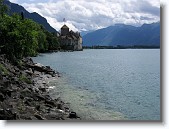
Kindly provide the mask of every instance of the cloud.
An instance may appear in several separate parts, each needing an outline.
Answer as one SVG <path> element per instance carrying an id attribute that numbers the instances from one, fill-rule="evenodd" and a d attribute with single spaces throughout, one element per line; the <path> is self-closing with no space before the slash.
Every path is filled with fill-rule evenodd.
<path id="1" fill-rule="evenodd" d="M 76 30 L 94 30 L 112 25 L 117 23 L 121 23 L 133 25 L 140 25 L 144 23 L 149 23 L 156 22 L 160 20 L 160 4 L 159 0 L 151 0 L 151 2 L 148 0 L 93 0 L 95 1 L 87 0 L 77 0 L 79 1 L 71 0 L 22 0 L 21 4 L 20 0 L 17 1 L 29 11 L 32 12 L 36 12 L 45 17 L 48 21 L 55 29 L 59 30 L 60 28 L 63 24 L 63 18 L 67 19 L 66 20 L 66 23 L 71 29 Z M 10 0 L 13 1 L 15 0 Z"/>
<path id="2" fill-rule="evenodd" d="M 17 0 L 10 0 L 10 2 L 17 3 L 19 1 Z"/>
<path id="3" fill-rule="evenodd" d="M 36 3 L 45 3 L 51 0 L 9 0 L 10 2 L 22 4 L 25 3 L 33 3 L 31 2 Z"/>

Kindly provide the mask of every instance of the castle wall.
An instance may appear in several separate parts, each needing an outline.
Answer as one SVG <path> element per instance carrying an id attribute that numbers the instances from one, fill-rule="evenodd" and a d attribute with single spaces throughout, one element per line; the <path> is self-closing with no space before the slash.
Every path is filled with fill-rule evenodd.
<path id="1" fill-rule="evenodd" d="M 72 31 L 69 32 L 69 28 L 68 27 L 64 25 L 61 29 L 60 42 L 61 42 L 60 44 L 62 49 L 72 50 L 79 51 L 77 50 L 82 50 L 82 39 L 80 35 L 80 33 L 75 33 Z"/>
<path id="2" fill-rule="evenodd" d="M 65 35 L 64 36 L 69 34 L 69 28 L 62 28 L 61 31 L 61 35 Z"/>
<path id="3" fill-rule="evenodd" d="M 82 39 L 83 38 L 79 37 L 78 42 L 78 48 L 76 49 L 81 50 L 82 50 Z"/>

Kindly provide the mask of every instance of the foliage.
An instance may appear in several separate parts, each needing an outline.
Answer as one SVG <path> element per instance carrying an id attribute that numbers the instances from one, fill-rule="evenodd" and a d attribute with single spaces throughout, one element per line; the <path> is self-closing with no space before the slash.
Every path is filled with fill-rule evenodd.
<path id="1" fill-rule="evenodd" d="M 60 45 L 57 37 L 55 33 L 51 33 L 47 31 L 45 32 L 47 36 L 48 48 L 48 50 L 55 50 L 59 49 Z"/>
<path id="2" fill-rule="evenodd" d="M 5 15 L 4 17 L 0 19 L 0 24 L 1 32 L 2 32 L 0 36 L 2 43 L 0 43 L 4 46 L 4 50 L 9 57 L 13 59 L 17 58 L 19 59 L 25 56 L 32 56 L 36 54 L 37 45 L 38 43 L 36 39 L 37 35 L 36 27 L 32 21 L 28 20 L 21 21 L 21 17 L 17 15 L 10 16 L 12 17 Z"/>
<path id="3" fill-rule="evenodd" d="M 32 81 L 28 79 L 25 75 L 20 75 L 19 78 L 19 80 L 24 82 L 28 84 L 32 84 Z"/>
<path id="4" fill-rule="evenodd" d="M 25 18 L 23 19 L 21 15 L 15 14 L 14 14 L 11 16 L 4 14 L 6 10 L 5 11 L 6 6 L 4 5 L 3 4 L 3 0 L 0 0 L 0 13 L 2 14 L 0 17 L 0 53 L 5 53 L 11 61 L 13 61 L 29 56 L 33 56 L 37 55 L 38 52 L 44 52 L 50 50 L 58 49 L 59 47 L 58 39 L 56 35 L 45 30 L 43 26 L 38 24 L 31 20 Z"/>
<path id="5" fill-rule="evenodd" d="M 3 64 L 0 64 L 0 70 L 1 74 L 6 75 L 8 74 L 8 70 L 5 68 Z"/>
<path id="6" fill-rule="evenodd" d="M 8 8 L 5 4 L 4 6 L 3 0 L 0 0 L 0 17 L 3 17 L 6 12 L 8 11 Z"/>

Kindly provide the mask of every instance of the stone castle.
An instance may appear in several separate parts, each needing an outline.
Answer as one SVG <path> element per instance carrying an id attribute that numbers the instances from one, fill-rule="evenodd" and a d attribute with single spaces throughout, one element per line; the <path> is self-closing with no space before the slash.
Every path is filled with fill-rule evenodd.
<path id="1" fill-rule="evenodd" d="M 65 50 L 69 50 L 78 51 L 82 50 L 82 38 L 79 32 L 74 32 L 71 30 L 70 32 L 69 29 L 66 25 L 63 25 L 61 28 L 61 32 L 59 37 L 60 43 L 60 47 Z"/>

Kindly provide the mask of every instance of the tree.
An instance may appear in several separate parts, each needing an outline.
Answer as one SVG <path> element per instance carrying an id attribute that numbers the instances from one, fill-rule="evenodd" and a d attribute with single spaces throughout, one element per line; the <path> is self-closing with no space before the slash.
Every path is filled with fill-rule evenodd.
<path id="1" fill-rule="evenodd" d="M 7 11 L 8 11 L 8 7 L 4 4 L 4 0 L 0 0 L 0 14 L 2 18 Z"/>
<path id="2" fill-rule="evenodd" d="M 45 32 L 47 36 L 48 48 L 48 50 L 58 50 L 58 49 L 60 46 L 58 39 L 55 33 L 51 33 L 47 31 Z"/>
<path id="3" fill-rule="evenodd" d="M 4 14 L 0 19 L 0 51 L 7 55 L 7 56 L 11 61 L 15 61 L 16 60 L 21 59 L 24 57 L 37 55 L 38 52 L 44 52 L 48 50 L 57 50 L 59 47 L 59 43 L 56 34 L 46 31 L 42 25 L 40 25 L 29 19 L 23 18 L 22 15 L 14 14 L 11 16 Z"/>
<path id="4" fill-rule="evenodd" d="M 38 24 L 37 24 L 31 20 L 28 19 L 22 20 L 21 16 L 17 15 L 18 14 L 14 14 L 11 16 L 4 15 L 4 17 L 0 20 L 0 24 L 1 32 L 0 37 L 3 42 L 2 45 L 4 45 L 4 49 L 5 53 L 9 58 L 14 60 L 16 59 L 20 59 L 27 56 L 33 56 L 37 54 L 38 42 L 38 29 L 40 28 Z"/>

